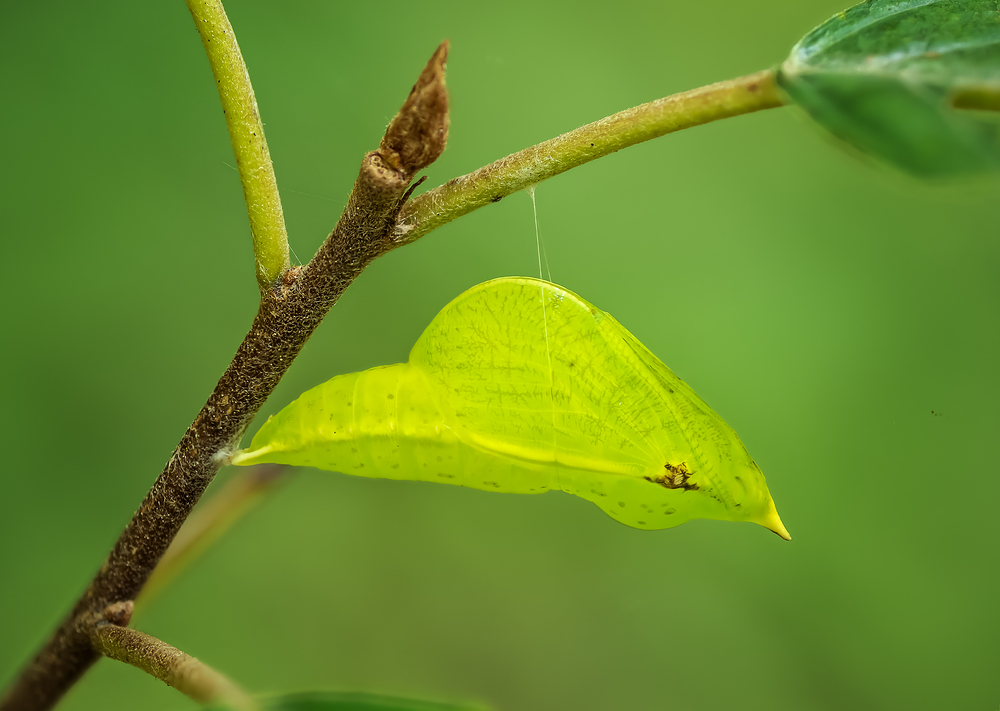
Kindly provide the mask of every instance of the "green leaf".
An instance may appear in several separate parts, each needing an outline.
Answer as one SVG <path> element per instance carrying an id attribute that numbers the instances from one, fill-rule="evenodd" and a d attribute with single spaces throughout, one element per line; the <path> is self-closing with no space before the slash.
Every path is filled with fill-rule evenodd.
<path id="1" fill-rule="evenodd" d="M 376 694 L 352 692 L 300 692 L 258 699 L 261 711 L 484 711 L 482 706 L 459 705 L 386 696 Z"/>
<path id="2" fill-rule="evenodd" d="M 561 490 L 590 501 L 620 523 L 646 530 L 668 529 L 694 518 L 755 522 L 789 540 L 761 472 L 732 428 L 672 371 L 611 316 L 559 285 L 528 277 L 503 277 L 475 286 L 444 307 L 415 343 L 408 362 L 339 376 L 304 393 L 261 427 L 248 449 L 231 457 L 236 466 L 267 462 L 309 466 L 361 476 L 444 483 L 495 492 L 534 494 Z"/>
<path id="3" fill-rule="evenodd" d="M 262 706 L 264 711 L 474 711 L 475 707 L 464 705 L 460 706 L 452 704 L 353 692 L 313 692 L 284 695 L 264 700 Z"/>
<path id="4" fill-rule="evenodd" d="M 778 73 L 779 85 L 819 124 L 854 147 L 918 176 L 938 177 L 1000 170 L 1000 114 L 967 109 L 1000 109 L 1000 7 L 997 0 L 870 0 L 842 12 L 809 33 L 796 45 Z"/>

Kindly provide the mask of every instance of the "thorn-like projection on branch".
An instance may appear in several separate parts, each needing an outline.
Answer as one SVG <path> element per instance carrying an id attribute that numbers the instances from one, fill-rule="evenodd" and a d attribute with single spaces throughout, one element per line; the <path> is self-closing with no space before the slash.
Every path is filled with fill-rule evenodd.
<path id="1" fill-rule="evenodd" d="M 404 175 L 406 180 L 436 160 L 444 150 L 447 141 L 449 125 L 448 100 L 445 79 L 445 65 L 450 44 L 446 40 L 437 49 L 427 64 L 403 106 L 391 122 L 381 142 L 378 152 L 387 164 Z"/>

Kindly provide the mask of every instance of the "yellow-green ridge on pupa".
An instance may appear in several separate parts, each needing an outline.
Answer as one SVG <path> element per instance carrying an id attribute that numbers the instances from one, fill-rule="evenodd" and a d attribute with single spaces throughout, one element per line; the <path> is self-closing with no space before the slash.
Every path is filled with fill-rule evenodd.
<path id="1" fill-rule="evenodd" d="M 557 489 L 590 500 L 615 519 L 636 529 L 665 529 L 695 518 L 755 522 L 790 540 L 778 516 L 762 474 L 735 433 L 695 392 L 608 314 L 555 284 L 532 278 L 510 277 L 485 282 L 458 296 L 439 313 L 414 345 L 408 362 L 336 377 L 310 390 L 267 421 L 256 434 L 249 450 L 238 452 L 231 461 L 239 465 L 272 462 L 313 467 L 370 477 L 450 483 L 490 491 L 534 494 Z"/>

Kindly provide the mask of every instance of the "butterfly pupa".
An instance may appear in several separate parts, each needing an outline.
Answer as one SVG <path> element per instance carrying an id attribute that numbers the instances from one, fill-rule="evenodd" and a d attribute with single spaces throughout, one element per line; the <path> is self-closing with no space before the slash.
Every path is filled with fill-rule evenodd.
<path id="1" fill-rule="evenodd" d="M 590 500 L 619 522 L 641 529 L 667 529 L 694 518 L 756 522 L 788 540 L 763 476 L 734 431 L 697 394 L 612 317 L 570 291 L 540 279 L 513 277 L 483 282 L 454 299 L 433 320 L 413 347 L 408 362 L 335 377 L 305 393 L 261 426 L 249 449 L 235 453 L 231 463 L 242 465 L 270 462 L 308 466 L 360 476 L 449 483 L 488 491 L 530 493 L 560 490 Z"/>

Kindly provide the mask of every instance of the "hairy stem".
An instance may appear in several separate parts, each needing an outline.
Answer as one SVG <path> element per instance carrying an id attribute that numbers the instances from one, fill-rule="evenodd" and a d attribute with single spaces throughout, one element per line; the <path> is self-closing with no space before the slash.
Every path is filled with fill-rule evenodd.
<path id="1" fill-rule="evenodd" d="M 784 101 L 777 88 L 774 70 L 767 70 L 670 96 L 628 109 L 503 158 L 474 172 L 454 179 L 411 200 L 403 209 L 394 237 L 398 245 L 410 243 L 431 231 L 461 216 L 575 167 L 635 144 L 673 132 L 725 118 L 783 105 Z"/>
<path id="2" fill-rule="evenodd" d="M 225 705 L 238 711 L 255 711 L 259 707 L 247 693 L 222 674 L 195 658 L 150 635 L 111 623 L 103 622 L 94 627 L 92 634 L 92 643 L 105 656 L 139 668 L 200 703 Z"/>
<path id="3" fill-rule="evenodd" d="M 278 278 L 289 266 L 289 248 L 282 208 L 272 163 L 250 78 L 233 30 L 220 0 L 186 0 L 205 49 L 217 85 L 247 207 L 256 262 L 256 277 L 262 294 L 271 289 Z"/>

